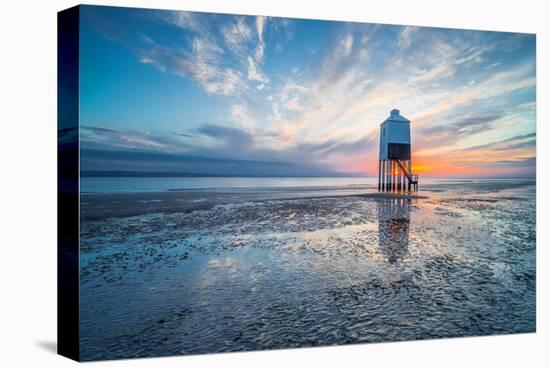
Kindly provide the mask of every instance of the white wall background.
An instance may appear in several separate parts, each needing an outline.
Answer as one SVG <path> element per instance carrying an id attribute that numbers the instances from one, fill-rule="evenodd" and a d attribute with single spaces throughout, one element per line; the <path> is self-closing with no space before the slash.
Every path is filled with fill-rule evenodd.
<path id="1" fill-rule="evenodd" d="M 36 1 L 13 0 L 3 2 L 0 14 L 0 186 L 0 366 L 31 366 L 70 365 L 74 363 L 55 354 L 56 326 L 56 12 L 77 3 L 73 1 L 56 0 Z M 357 365 L 454 366 L 513 366 L 548 365 L 550 357 L 547 351 L 550 344 L 549 259 L 550 247 L 548 224 L 550 202 L 546 183 L 550 176 L 544 166 L 550 164 L 549 154 L 550 136 L 543 122 L 548 122 L 550 54 L 550 28 L 544 1 L 526 0 L 517 1 L 441 0 L 316 1 L 280 0 L 154 0 L 98 1 L 92 2 L 98 4 L 297 17 L 495 30 L 537 33 L 537 84 L 538 118 L 537 125 L 538 201 L 537 334 L 509 336 L 462 338 L 457 339 L 308 349 L 108 362 L 102 365 L 163 366 L 309 366 Z"/>

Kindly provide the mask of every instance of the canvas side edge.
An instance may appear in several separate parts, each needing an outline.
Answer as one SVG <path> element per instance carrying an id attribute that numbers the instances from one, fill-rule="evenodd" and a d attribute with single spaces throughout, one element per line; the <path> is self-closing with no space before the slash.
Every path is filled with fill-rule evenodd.
<path id="1" fill-rule="evenodd" d="M 57 256 L 57 353 L 74 360 L 80 360 L 79 333 L 79 177 L 79 40 L 80 7 L 76 6 L 59 12 L 57 16 L 58 31 L 57 68 L 57 78 L 58 88 L 57 92 L 58 124 L 58 192 L 57 229 L 58 233 Z"/>

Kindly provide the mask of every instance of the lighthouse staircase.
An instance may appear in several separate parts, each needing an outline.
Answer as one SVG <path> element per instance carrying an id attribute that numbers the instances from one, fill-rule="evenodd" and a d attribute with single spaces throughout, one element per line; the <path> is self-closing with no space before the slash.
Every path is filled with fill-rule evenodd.
<path id="1" fill-rule="evenodd" d="M 400 169 L 407 179 L 408 180 L 409 190 L 418 191 L 418 175 L 413 175 L 412 172 L 412 168 L 410 173 L 404 163 L 400 160 L 396 160 L 397 163 Z"/>

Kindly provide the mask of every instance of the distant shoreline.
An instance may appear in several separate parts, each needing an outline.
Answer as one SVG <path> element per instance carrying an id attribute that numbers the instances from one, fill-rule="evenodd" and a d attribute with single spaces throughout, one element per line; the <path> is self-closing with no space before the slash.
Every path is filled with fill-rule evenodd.
<path id="1" fill-rule="evenodd" d="M 256 175 L 218 174 L 220 175 L 186 172 L 153 172 L 131 171 L 97 171 L 80 171 L 80 178 L 187 178 L 195 177 L 200 178 L 228 178 L 232 177 L 239 178 L 363 178 L 376 179 L 378 176 L 370 176 L 346 174 L 322 175 Z M 423 178 L 430 179 L 453 180 L 451 181 L 464 180 L 536 180 L 536 177 L 449 177 L 424 176 Z"/>
<path id="2" fill-rule="evenodd" d="M 229 177 L 268 178 L 288 178 L 292 177 L 301 178 L 324 178 L 322 177 L 331 178 L 376 178 L 373 176 L 362 176 L 342 174 L 328 175 L 253 175 L 221 174 L 217 175 L 213 174 L 196 173 L 188 172 L 151 172 L 129 171 L 80 171 L 80 177 L 101 178 L 111 178 L 115 177 L 128 178 L 140 177 L 155 178 L 166 178 L 170 177 L 174 178 L 181 177 L 220 177 L 225 178 Z"/>

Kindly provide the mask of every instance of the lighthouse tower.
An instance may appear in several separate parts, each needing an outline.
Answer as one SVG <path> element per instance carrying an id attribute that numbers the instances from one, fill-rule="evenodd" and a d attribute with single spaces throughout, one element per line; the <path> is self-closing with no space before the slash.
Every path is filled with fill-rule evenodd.
<path id="1" fill-rule="evenodd" d="M 380 126 L 380 144 L 378 174 L 378 191 L 418 191 L 418 176 L 412 174 L 411 151 L 411 144 L 410 121 L 401 115 L 398 109 L 391 110 L 390 115 Z"/>

